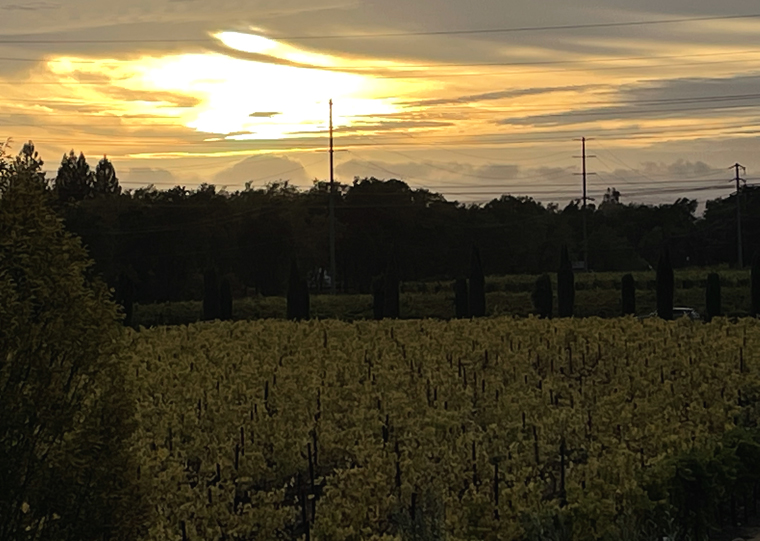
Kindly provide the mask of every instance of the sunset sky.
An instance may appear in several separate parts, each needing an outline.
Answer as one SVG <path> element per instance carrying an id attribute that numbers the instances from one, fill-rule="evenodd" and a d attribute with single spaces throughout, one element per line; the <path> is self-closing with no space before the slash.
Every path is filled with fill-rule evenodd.
<path id="1" fill-rule="evenodd" d="M 732 163 L 743 163 L 749 183 L 760 181 L 760 7 L 752 0 L 574 0 L 471 0 L 329 0 L 149 0 L 0 0 L 0 138 L 10 137 L 13 152 L 33 139 L 53 177 L 64 151 L 83 151 L 93 167 L 104 153 L 110 156 L 124 188 L 188 186 L 208 181 L 235 191 L 248 181 L 257 187 L 282 178 L 304 187 L 329 175 L 327 147 L 328 100 L 334 99 L 336 180 L 349 183 L 355 176 L 400 179 L 462 201 L 484 201 L 505 192 L 563 204 L 580 195 L 580 136 L 589 137 L 589 194 L 599 199 L 609 185 L 618 188 L 625 202 L 668 202 L 684 196 L 703 200 L 731 194 Z"/>

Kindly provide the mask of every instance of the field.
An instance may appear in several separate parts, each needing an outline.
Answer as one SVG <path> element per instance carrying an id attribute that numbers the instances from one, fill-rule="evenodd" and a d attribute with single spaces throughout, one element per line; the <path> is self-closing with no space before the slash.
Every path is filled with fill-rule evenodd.
<path id="1" fill-rule="evenodd" d="M 623 273 L 575 273 L 576 291 L 575 314 L 580 317 L 612 318 L 621 315 L 621 299 L 620 282 Z M 401 284 L 401 317 L 407 319 L 435 318 L 448 319 L 454 317 L 454 296 L 452 283 L 448 281 L 410 282 Z M 524 317 L 533 313 L 531 298 L 536 276 L 521 275 L 486 278 L 487 315 Z M 342 294 L 335 297 L 328 295 L 311 295 L 311 316 L 323 319 L 333 318 L 348 321 L 372 318 L 372 299 L 370 295 Z M 135 324 L 145 326 L 192 323 L 201 320 L 202 301 L 188 301 L 135 306 Z M 721 275 L 723 312 L 728 315 L 745 316 L 749 313 L 749 271 L 713 269 Z M 707 274 L 712 270 L 701 269 L 675 271 L 675 306 L 691 306 L 701 313 L 705 314 L 705 285 Z M 236 299 L 233 308 L 233 320 L 249 320 L 267 318 L 284 318 L 286 314 L 286 302 L 284 297 L 246 297 Z M 644 315 L 656 310 L 655 272 L 639 272 L 634 274 L 637 286 L 637 314 Z M 556 274 L 554 277 L 555 307 L 556 312 Z"/>
<path id="2" fill-rule="evenodd" d="M 138 402 L 138 429 L 132 444 L 155 511 L 151 540 L 237 539 L 416 540 L 658 539 L 687 533 L 702 539 L 710 525 L 738 512 L 751 513 L 758 475 L 738 475 L 748 468 L 757 469 L 757 444 L 752 438 L 760 392 L 760 322 L 746 318 L 734 324 L 720 318 L 709 324 L 632 319 L 568 319 L 551 321 L 503 317 L 468 321 L 262 321 L 202 324 L 126 332 L 123 360 Z"/>

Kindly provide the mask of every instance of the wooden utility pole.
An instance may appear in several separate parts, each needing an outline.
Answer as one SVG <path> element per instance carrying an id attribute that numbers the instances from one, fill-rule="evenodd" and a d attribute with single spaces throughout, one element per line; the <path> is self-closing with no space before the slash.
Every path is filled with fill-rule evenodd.
<path id="1" fill-rule="evenodd" d="M 586 138 L 582 137 L 580 140 L 582 143 L 582 155 L 574 157 L 582 159 L 582 209 L 583 231 L 583 241 L 584 271 L 589 272 L 588 255 L 589 250 L 588 247 L 587 220 L 587 201 L 594 199 L 587 197 L 587 175 L 592 173 L 587 173 L 586 161 L 587 157 L 596 157 L 594 156 L 587 156 L 586 151 Z"/>
<path id="2" fill-rule="evenodd" d="M 329 238 L 330 260 L 330 274 L 331 294 L 335 295 L 337 291 L 336 261 L 335 244 L 335 209 L 334 194 L 335 190 L 334 185 L 334 168 L 333 127 L 333 102 L 331 98 L 329 101 L 329 160 L 330 172 L 329 195 Z"/>
<path id="3" fill-rule="evenodd" d="M 741 207 L 740 203 L 741 185 L 742 182 L 747 183 L 743 178 L 741 178 L 739 170 L 746 172 L 746 168 L 738 163 L 735 163 L 732 167 L 735 171 L 736 193 L 737 234 L 737 257 L 738 255 L 737 264 L 739 269 L 743 269 L 743 250 L 741 220 Z"/>

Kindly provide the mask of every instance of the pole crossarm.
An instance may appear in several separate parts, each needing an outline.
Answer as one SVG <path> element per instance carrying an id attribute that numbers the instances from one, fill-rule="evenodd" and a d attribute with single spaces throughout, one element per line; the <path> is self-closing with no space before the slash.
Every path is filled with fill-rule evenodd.
<path id="1" fill-rule="evenodd" d="M 740 199 L 742 184 L 746 185 L 746 180 L 741 177 L 740 170 L 746 173 L 746 168 L 737 162 L 729 168 L 735 170 L 735 178 L 733 179 L 736 183 L 736 203 L 737 225 L 737 265 L 740 270 L 744 265 L 743 258 L 743 247 L 742 236 L 741 213 L 741 199 Z"/>

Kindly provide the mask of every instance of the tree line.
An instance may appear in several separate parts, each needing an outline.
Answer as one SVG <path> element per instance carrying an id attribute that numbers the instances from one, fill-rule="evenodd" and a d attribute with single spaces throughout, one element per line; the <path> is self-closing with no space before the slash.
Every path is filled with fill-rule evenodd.
<path id="1" fill-rule="evenodd" d="M 576 200 L 563 206 L 541 203 L 529 197 L 504 195 L 484 204 L 468 204 L 447 200 L 443 195 L 393 179 L 357 178 L 350 184 L 338 184 L 335 195 L 337 277 L 329 277 L 328 213 L 329 183 L 316 181 L 310 189 L 298 190 L 286 181 L 229 192 L 204 183 L 192 191 L 181 186 L 160 190 L 153 186 L 132 190 L 121 190 L 114 165 L 104 157 L 92 171 L 84 155 L 64 154 L 54 179 L 43 179 L 42 162 L 32 146 L 26 144 L 19 157 L 38 172 L 68 230 L 82 238 L 98 271 L 110 285 L 139 303 L 202 299 L 210 270 L 235 294 L 285 295 L 294 260 L 307 289 L 318 293 L 334 278 L 340 291 L 368 293 L 380 289 L 379 277 L 387 275 L 391 259 L 396 279 L 403 281 L 434 279 L 454 280 L 470 274 L 472 247 L 477 245 L 480 264 L 485 275 L 538 274 L 557 270 L 565 246 L 567 263 L 584 260 L 583 220 L 587 222 L 589 267 L 596 271 L 633 271 L 656 267 L 662 248 L 666 245 L 674 268 L 737 263 L 736 195 L 708 201 L 703 215 L 696 215 L 698 201 L 680 197 L 670 204 L 651 205 L 623 202 L 621 194 L 611 187 L 599 205 L 590 204 L 584 211 Z M 745 259 L 750 260 L 760 242 L 760 188 L 747 186 L 740 193 Z"/>

